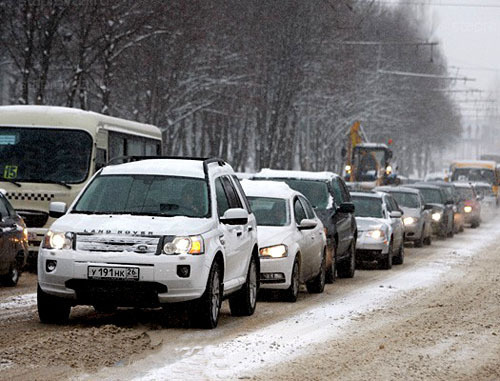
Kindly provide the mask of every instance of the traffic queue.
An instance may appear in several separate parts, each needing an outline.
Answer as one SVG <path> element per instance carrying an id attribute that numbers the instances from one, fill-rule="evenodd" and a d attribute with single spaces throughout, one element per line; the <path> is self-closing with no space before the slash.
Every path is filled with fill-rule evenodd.
<path id="1" fill-rule="evenodd" d="M 343 173 L 263 169 L 257 173 L 237 174 L 227 162 L 219 158 L 159 157 L 160 131 L 155 127 L 63 107 L 4 107 L 1 123 L 15 126 L 2 131 L 0 142 L 5 163 L 0 185 L 1 241 L 0 274 L 5 285 L 14 286 L 29 258 L 36 258 L 38 316 L 43 323 L 64 323 L 70 318 L 72 306 L 91 305 L 98 311 L 110 312 L 122 307 L 157 308 L 182 303 L 187 307 L 192 324 L 209 329 L 217 327 L 222 301 L 228 299 L 232 316 L 250 316 L 255 312 L 259 290 L 270 289 L 287 302 L 296 302 L 302 284 L 311 293 L 323 293 L 326 283 L 333 283 L 336 278 L 353 278 L 356 270 L 368 262 L 387 270 L 404 262 L 406 245 L 431 245 L 433 238 L 448 239 L 468 227 L 478 228 L 484 215 L 498 204 L 498 178 L 492 162 L 455 162 L 451 168 L 451 175 L 442 181 L 402 183 L 395 174 L 390 163 L 392 153 L 387 145 L 355 142 L 346 154 L 348 161 Z M 34 177 L 33 160 L 23 162 L 22 153 L 34 138 L 47 134 L 69 139 L 83 133 L 89 144 L 76 153 L 65 146 L 55 153 L 39 151 L 55 162 L 53 169 L 43 165 L 44 178 Z M 45 128 L 32 127 L 41 122 Z"/>

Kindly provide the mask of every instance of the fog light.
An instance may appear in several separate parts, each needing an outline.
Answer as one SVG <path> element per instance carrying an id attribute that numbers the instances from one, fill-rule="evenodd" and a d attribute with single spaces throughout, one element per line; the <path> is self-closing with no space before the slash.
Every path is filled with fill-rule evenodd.
<path id="1" fill-rule="evenodd" d="M 177 268 L 177 275 L 182 278 L 188 278 L 190 275 L 190 265 L 178 265 Z"/>
<path id="2" fill-rule="evenodd" d="M 472 207 L 470 206 L 465 206 L 464 208 L 464 212 L 467 213 L 471 213 L 472 211 Z"/>
<path id="3" fill-rule="evenodd" d="M 46 272 L 52 272 L 56 269 L 57 263 L 57 261 L 55 260 L 47 260 L 46 263 Z"/>

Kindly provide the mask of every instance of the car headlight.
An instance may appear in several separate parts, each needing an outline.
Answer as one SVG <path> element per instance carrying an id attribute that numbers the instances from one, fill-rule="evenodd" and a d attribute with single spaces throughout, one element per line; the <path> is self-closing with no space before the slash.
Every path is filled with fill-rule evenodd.
<path id="1" fill-rule="evenodd" d="M 417 219 L 413 217 L 405 217 L 403 220 L 403 222 L 405 226 L 412 225 L 416 223 L 417 223 L 418 219 Z"/>
<path id="2" fill-rule="evenodd" d="M 170 242 L 165 243 L 163 247 L 163 253 L 169 255 L 187 254 L 191 254 L 196 255 L 204 253 L 204 242 L 202 236 L 196 235 L 198 236 L 182 236 L 176 237 Z"/>
<path id="3" fill-rule="evenodd" d="M 385 239 L 385 234 L 383 230 L 377 229 L 376 230 L 372 230 L 367 232 L 367 235 L 372 238 L 375 239 Z"/>
<path id="4" fill-rule="evenodd" d="M 464 212 L 467 213 L 471 213 L 473 209 L 472 206 L 465 206 L 464 208 Z"/>
<path id="5" fill-rule="evenodd" d="M 44 237 L 43 248 L 50 249 L 60 250 L 65 249 L 73 249 L 74 234 L 70 232 L 55 232 L 49 230 Z"/>
<path id="6" fill-rule="evenodd" d="M 287 250 L 287 246 L 282 244 L 278 245 L 276 245 L 268 247 L 262 248 L 260 250 L 260 255 L 264 257 L 277 258 L 281 258 L 286 257 L 288 252 Z"/>
<path id="7" fill-rule="evenodd" d="M 440 212 L 434 212 L 431 217 L 432 217 L 432 220 L 437 222 L 441 220 L 442 216 L 442 213 Z"/>

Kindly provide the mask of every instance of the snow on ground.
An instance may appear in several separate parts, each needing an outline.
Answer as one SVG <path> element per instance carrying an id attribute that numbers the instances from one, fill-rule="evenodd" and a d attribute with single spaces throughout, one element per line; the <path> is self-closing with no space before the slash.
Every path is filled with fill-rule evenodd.
<path id="1" fill-rule="evenodd" d="M 233 379 L 249 376 L 262 367 L 281 363 L 284 359 L 288 361 L 307 352 L 310 345 L 325 342 L 341 334 L 352 318 L 359 314 L 368 312 L 398 297 L 403 297 L 408 291 L 430 286 L 438 282 L 444 277 L 452 264 L 465 260 L 500 236 L 491 223 L 480 230 L 476 230 L 446 242 L 448 249 L 443 256 L 434 257 L 415 267 L 404 268 L 381 280 L 373 281 L 339 299 L 331 298 L 318 306 L 256 331 L 240 335 L 235 338 L 211 345 L 176 346 L 171 344 L 165 346 L 157 353 L 126 367 L 126 372 L 106 374 L 105 379 L 136 379 L 140 380 L 179 379 Z M 463 248 L 466 241 L 468 248 Z"/>
<path id="2" fill-rule="evenodd" d="M 0 311 L 2 311 L 17 308 L 21 308 L 30 307 L 36 304 L 36 293 L 26 294 L 13 296 L 6 298 L 5 301 L 0 303 Z"/>

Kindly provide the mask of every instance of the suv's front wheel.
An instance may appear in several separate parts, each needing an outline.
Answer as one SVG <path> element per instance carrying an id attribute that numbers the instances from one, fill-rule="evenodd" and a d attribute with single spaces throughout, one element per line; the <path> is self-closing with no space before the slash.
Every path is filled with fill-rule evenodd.
<path id="1" fill-rule="evenodd" d="M 337 264 L 337 273 L 340 278 L 353 278 L 355 273 L 356 263 L 356 255 L 355 242 L 353 241 L 349 248 L 349 256 Z"/>
<path id="2" fill-rule="evenodd" d="M 242 288 L 229 298 L 229 303 L 232 316 L 249 316 L 253 314 L 255 310 L 258 290 L 258 268 L 255 256 L 252 255 L 249 266 L 246 281 Z"/>
<path id="3" fill-rule="evenodd" d="M 197 322 L 199 326 L 203 328 L 212 329 L 216 327 L 218 323 L 222 301 L 222 283 L 220 277 L 219 263 L 215 262 L 212 265 L 207 282 L 207 286 L 204 294 L 195 305 L 191 312 L 193 314 L 192 318 Z"/>
<path id="4" fill-rule="evenodd" d="M 66 322 L 69 318 L 70 313 L 71 309 L 71 305 L 67 301 L 61 298 L 45 293 L 38 284 L 37 289 L 37 306 L 39 318 L 42 323 L 54 324 L 57 323 L 62 323 Z"/>

